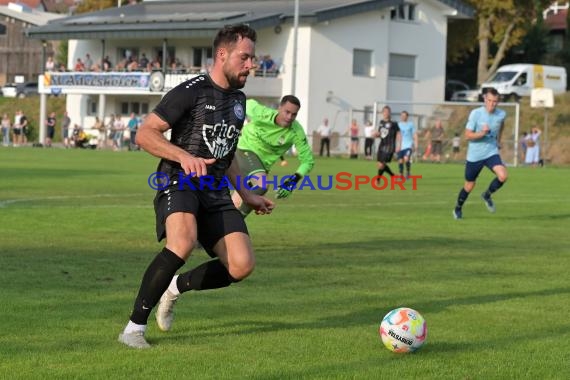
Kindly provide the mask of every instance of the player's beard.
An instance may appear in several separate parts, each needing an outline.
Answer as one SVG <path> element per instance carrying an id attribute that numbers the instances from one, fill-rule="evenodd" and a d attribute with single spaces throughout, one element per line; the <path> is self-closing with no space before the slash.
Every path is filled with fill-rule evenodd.
<path id="1" fill-rule="evenodd" d="M 240 72 L 236 74 L 229 72 L 229 70 L 225 70 L 225 75 L 230 87 L 234 89 L 240 89 L 244 87 L 246 83 L 247 77 L 249 75 L 249 71 Z"/>

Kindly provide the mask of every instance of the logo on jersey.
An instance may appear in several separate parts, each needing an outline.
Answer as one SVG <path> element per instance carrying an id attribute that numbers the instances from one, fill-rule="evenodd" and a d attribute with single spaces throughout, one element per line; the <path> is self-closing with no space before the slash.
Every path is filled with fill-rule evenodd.
<path id="1" fill-rule="evenodd" d="M 208 105 L 208 103 L 205 107 L 206 110 L 216 110 L 216 106 L 214 105 Z"/>
<path id="2" fill-rule="evenodd" d="M 222 122 L 214 125 L 203 124 L 202 131 L 203 138 L 212 155 L 217 159 L 225 157 L 233 148 L 239 135 L 239 131 L 235 125 L 228 125 L 223 119 Z"/>
<path id="3" fill-rule="evenodd" d="M 243 120 L 244 118 L 244 109 L 241 103 L 237 102 L 236 103 L 234 106 L 234 113 L 239 120 Z"/>
<path id="4" fill-rule="evenodd" d="M 387 127 L 381 127 L 380 132 L 380 138 L 385 138 L 389 133 L 389 129 L 390 125 L 388 123 Z"/>

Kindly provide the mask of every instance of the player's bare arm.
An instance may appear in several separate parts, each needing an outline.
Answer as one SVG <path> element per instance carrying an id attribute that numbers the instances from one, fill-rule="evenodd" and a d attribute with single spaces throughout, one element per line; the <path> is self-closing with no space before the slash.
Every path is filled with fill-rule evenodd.
<path id="1" fill-rule="evenodd" d="M 467 140 L 477 140 L 482 138 L 488 134 L 490 130 L 488 126 L 488 125 L 485 124 L 482 128 L 481 130 L 476 132 L 469 129 L 465 129 L 464 135 Z"/>
<path id="2" fill-rule="evenodd" d="M 157 157 L 180 163 L 180 164 L 186 175 L 194 173 L 199 177 L 207 174 L 207 165 L 215 163 L 215 159 L 206 159 L 194 156 L 170 142 L 164 137 L 163 133 L 170 129 L 170 125 L 154 113 L 150 113 L 145 119 L 138 131 L 136 137 L 136 144 L 149 153 Z"/>
<path id="3" fill-rule="evenodd" d="M 396 153 L 397 153 L 401 150 L 401 146 L 402 140 L 401 132 L 398 131 L 396 135 Z"/>

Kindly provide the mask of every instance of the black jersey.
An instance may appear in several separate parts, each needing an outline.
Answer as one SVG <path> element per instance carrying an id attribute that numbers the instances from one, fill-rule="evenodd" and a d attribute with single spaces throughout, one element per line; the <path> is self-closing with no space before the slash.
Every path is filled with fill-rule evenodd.
<path id="1" fill-rule="evenodd" d="M 380 142 L 378 150 L 382 152 L 389 153 L 393 153 L 395 150 L 396 140 L 396 136 L 399 130 L 398 123 L 391 120 L 381 120 L 379 123 L 378 131 L 380 135 Z"/>
<path id="2" fill-rule="evenodd" d="M 237 142 L 244 122 L 245 114 L 245 94 L 238 90 L 226 90 L 217 86 L 208 75 L 200 75 L 194 78 L 184 82 L 169 91 L 153 111 L 171 126 L 171 133 L 170 142 L 195 156 L 208 159 L 216 157 L 216 163 L 207 166 L 208 177 L 215 179 L 212 187 L 217 188 L 231 163 L 237 146 Z M 159 163 L 157 171 L 169 174 L 172 184 L 182 171 L 180 163 L 163 159 Z M 200 183 L 195 179 L 194 183 Z"/>

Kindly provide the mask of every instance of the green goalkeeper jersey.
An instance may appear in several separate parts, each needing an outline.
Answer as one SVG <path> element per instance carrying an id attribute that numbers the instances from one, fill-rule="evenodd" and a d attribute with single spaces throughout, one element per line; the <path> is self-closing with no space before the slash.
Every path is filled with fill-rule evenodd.
<path id="1" fill-rule="evenodd" d="M 281 127 L 275 123 L 275 119 L 278 112 L 277 110 L 264 106 L 252 99 L 248 99 L 246 103 L 246 112 L 247 116 L 250 121 L 242 129 L 237 148 L 246 151 L 254 152 L 259 158 L 263 164 L 267 172 L 278 159 L 294 145 L 298 152 L 298 157 L 300 164 L 296 172 L 304 176 L 310 172 L 314 165 L 314 158 L 302 126 L 295 120 L 289 128 Z"/>

